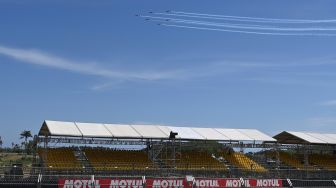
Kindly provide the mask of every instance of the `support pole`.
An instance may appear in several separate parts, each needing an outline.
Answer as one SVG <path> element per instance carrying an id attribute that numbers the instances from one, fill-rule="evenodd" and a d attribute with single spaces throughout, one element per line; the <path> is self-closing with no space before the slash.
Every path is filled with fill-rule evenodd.
<path id="1" fill-rule="evenodd" d="M 276 143 L 275 147 L 276 157 L 276 168 L 279 169 L 280 167 L 280 152 L 279 143 Z"/>
<path id="2" fill-rule="evenodd" d="M 303 146 L 304 160 L 304 164 L 306 168 L 309 166 L 309 161 L 308 150 L 307 152 L 308 148 L 307 150 L 308 146 L 306 145 Z"/>
<path id="3" fill-rule="evenodd" d="M 42 180 L 42 174 L 40 174 L 38 175 L 37 184 L 37 188 L 41 188 Z"/>

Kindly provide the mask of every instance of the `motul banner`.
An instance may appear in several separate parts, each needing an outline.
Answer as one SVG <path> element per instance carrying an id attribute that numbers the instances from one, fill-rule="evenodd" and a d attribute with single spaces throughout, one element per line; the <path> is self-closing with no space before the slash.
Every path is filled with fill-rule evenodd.
<path id="1" fill-rule="evenodd" d="M 59 179 L 58 183 L 60 188 L 192 188 L 192 183 L 185 180 L 187 179 L 179 178 L 150 178 L 145 180 L 147 181 L 143 184 L 143 179 L 118 178 L 110 179 L 105 178 L 103 179 L 97 179 L 93 180 L 85 179 Z M 194 187 L 199 188 L 211 188 L 242 187 L 282 187 L 282 180 L 276 179 L 232 179 L 220 178 L 214 179 L 200 178 L 196 178 L 194 182 Z"/>
<path id="2" fill-rule="evenodd" d="M 220 178 L 216 179 L 196 178 L 195 181 L 195 187 L 198 188 L 207 188 L 224 187 L 222 188 L 229 187 L 243 187 L 241 186 L 248 187 L 282 187 L 282 180 L 276 179 L 232 179 Z"/>

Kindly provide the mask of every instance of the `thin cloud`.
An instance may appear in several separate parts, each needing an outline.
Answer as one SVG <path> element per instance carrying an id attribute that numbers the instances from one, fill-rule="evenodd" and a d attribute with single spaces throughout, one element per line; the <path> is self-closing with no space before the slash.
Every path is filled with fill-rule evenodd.
<path id="1" fill-rule="evenodd" d="M 128 71 L 114 70 L 103 67 L 95 63 L 81 63 L 59 57 L 39 51 L 35 50 L 31 50 L 5 47 L 6 46 L 0 46 L 0 54 L 20 61 L 24 63 L 32 64 L 54 68 L 83 74 L 103 77 L 108 78 L 118 79 L 125 80 L 152 80 L 175 79 L 180 76 L 179 71 L 140 71 L 136 72 Z"/>
<path id="2" fill-rule="evenodd" d="M 118 70 L 105 67 L 100 63 L 81 62 L 64 58 L 36 50 L 26 49 L 12 48 L 0 45 L 0 55 L 2 55 L 19 61 L 23 63 L 41 66 L 88 75 L 105 78 L 103 82 L 90 87 L 91 90 L 104 90 L 119 87 L 119 85 L 128 81 L 160 81 L 164 80 L 183 81 L 200 78 L 214 77 L 223 76 L 227 79 L 232 79 L 247 80 L 259 82 L 282 84 L 305 84 L 323 86 L 329 86 L 329 83 L 321 82 L 314 77 L 319 76 L 321 77 L 324 72 L 319 72 L 320 75 L 315 75 L 308 83 L 306 78 L 311 78 L 313 75 L 305 75 L 310 68 L 325 66 L 331 67 L 335 66 L 335 57 L 330 57 L 324 58 L 295 61 L 281 60 L 263 60 L 259 61 L 255 60 L 241 60 L 227 59 L 215 61 L 213 60 L 204 62 L 204 60 L 198 62 L 196 66 L 181 68 L 170 70 L 142 70 L 136 71 Z M 189 64 L 195 60 L 187 60 L 187 62 L 182 64 Z M 177 62 L 186 61 L 184 60 L 173 60 Z M 331 103 L 327 103 L 323 105 L 331 105 Z M 242 73 L 244 74 L 242 78 Z"/>
<path id="3" fill-rule="evenodd" d="M 109 81 L 91 86 L 90 89 L 96 91 L 103 91 L 113 89 L 119 88 L 120 86 L 123 82 L 124 81 L 118 80 L 113 81 L 115 80 L 111 81 Z"/>
<path id="4" fill-rule="evenodd" d="M 333 127 L 334 129 L 336 122 L 336 117 L 315 117 L 313 118 L 309 118 L 308 121 L 309 124 L 316 127 Z"/>
<path id="5" fill-rule="evenodd" d="M 328 100 L 330 101 L 325 101 L 320 103 L 320 105 L 325 106 L 335 106 L 336 108 L 336 100 Z"/>

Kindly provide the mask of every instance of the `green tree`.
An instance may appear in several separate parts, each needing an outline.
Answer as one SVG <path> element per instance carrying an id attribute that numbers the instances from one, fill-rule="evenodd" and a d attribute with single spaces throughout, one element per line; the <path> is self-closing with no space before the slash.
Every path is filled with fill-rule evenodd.
<path id="1" fill-rule="evenodd" d="M 20 135 L 21 136 L 20 139 L 23 139 L 24 137 L 26 144 L 28 139 L 30 137 L 32 137 L 31 131 L 25 130 L 21 132 Z"/>
<path id="2" fill-rule="evenodd" d="M 28 138 L 32 137 L 32 135 L 31 131 L 25 130 L 21 132 L 20 135 L 21 136 L 20 139 L 24 139 L 25 140 L 24 143 L 25 149 L 27 153 L 27 144 Z"/>

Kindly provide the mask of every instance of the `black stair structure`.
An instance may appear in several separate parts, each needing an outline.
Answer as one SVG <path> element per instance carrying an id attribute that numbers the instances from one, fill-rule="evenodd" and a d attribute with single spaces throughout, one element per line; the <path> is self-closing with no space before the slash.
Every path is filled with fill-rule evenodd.
<path id="1" fill-rule="evenodd" d="M 85 154 L 85 153 L 80 147 L 76 147 L 74 151 L 74 154 L 77 159 L 80 163 L 83 169 L 83 172 L 87 172 L 89 173 L 93 172 L 93 168 Z"/>

